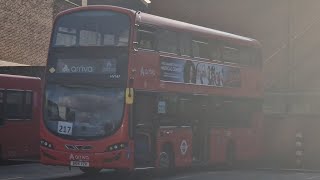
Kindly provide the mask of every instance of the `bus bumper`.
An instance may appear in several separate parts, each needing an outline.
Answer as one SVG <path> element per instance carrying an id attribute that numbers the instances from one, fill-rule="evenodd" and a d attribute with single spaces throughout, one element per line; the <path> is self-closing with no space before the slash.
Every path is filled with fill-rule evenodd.
<path id="1" fill-rule="evenodd" d="M 91 167 L 95 168 L 114 169 L 124 169 L 133 170 L 133 158 L 131 153 L 127 150 L 121 150 L 113 152 L 93 153 L 68 152 L 58 151 L 49 149 L 41 148 L 41 157 L 40 161 L 42 164 L 49 165 L 67 166 L 78 167 Z"/>

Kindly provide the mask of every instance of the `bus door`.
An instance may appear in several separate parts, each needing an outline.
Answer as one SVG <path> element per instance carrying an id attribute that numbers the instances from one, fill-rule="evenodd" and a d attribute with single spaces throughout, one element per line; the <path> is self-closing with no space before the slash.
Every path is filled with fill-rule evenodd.
<path id="1" fill-rule="evenodd" d="M 212 164 L 225 162 L 226 140 L 225 122 L 226 124 L 225 116 L 225 112 L 233 113 L 223 105 L 223 101 L 221 99 L 217 98 L 211 98 L 210 101 L 208 108 L 207 115 L 209 121 L 208 126 L 210 132 L 209 133 L 210 135 L 208 144 L 210 147 L 209 158 L 210 156 L 210 163 L 213 163 Z"/>
<path id="2" fill-rule="evenodd" d="M 196 162 L 208 162 L 209 158 L 209 129 L 208 122 L 209 118 L 207 117 L 208 105 L 207 100 L 207 96 L 195 96 L 193 99 L 193 111 L 192 124 L 193 138 L 192 142 L 193 156 L 193 161 Z"/>
<path id="3" fill-rule="evenodd" d="M 156 150 L 155 149 L 156 133 L 157 125 L 153 122 L 155 122 L 154 118 L 155 118 L 154 110 L 155 98 L 151 93 L 141 93 L 137 92 L 135 96 L 133 111 L 134 130 L 135 150 L 134 149 L 135 155 L 135 167 L 147 167 L 154 166 L 155 160 L 155 154 Z"/>

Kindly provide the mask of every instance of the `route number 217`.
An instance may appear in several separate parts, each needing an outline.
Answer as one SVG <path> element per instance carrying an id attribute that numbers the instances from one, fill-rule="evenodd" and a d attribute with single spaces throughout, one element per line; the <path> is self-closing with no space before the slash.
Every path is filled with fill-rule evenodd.
<path id="1" fill-rule="evenodd" d="M 60 121 L 58 123 L 58 128 L 57 132 L 60 134 L 68 135 L 72 135 L 72 130 L 73 124 L 68 122 Z"/>

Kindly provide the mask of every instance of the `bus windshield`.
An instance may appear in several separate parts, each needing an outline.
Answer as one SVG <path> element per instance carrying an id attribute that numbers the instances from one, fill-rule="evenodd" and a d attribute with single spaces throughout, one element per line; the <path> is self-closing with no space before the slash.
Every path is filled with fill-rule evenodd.
<path id="1" fill-rule="evenodd" d="M 46 88 L 45 115 L 45 123 L 48 129 L 53 133 L 57 135 L 72 139 L 83 139 L 104 137 L 105 136 L 110 135 L 115 132 L 121 123 L 124 106 L 124 88 L 107 88 L 97 87 L 75 86 L 66 86 L 55 84 L 48 84 Z"/>
<path id="2" fill-rule="evenodd" d="M 130 21 L 127 15 L 111 11 L 104 11 L 83 11 L 65 15 L 59 18 L 56 23 L 53 36 L 52 47 L 62 47 L 85 46 L 128 46 L 130 26 Z"/>

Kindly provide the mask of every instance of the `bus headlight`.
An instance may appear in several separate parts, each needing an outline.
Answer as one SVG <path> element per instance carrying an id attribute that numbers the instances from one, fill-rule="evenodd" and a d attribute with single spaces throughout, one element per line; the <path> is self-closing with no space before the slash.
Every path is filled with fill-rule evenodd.
<path id="1" fill-rule="evenodd" d="M 40 145 L 47 148 L 52 149 L 54 149 L 53 145 L 49 142 L 43 139 L 40 140 Z"/>
<path id="2" fill-rule="evenodd" d="M 115 151 L 119 150 L 126 149 L 128 145 L 127 143 L 116 143 L 118 144 L 114 144 L 107 147 L 106 151 L 108 152 Z"/>

